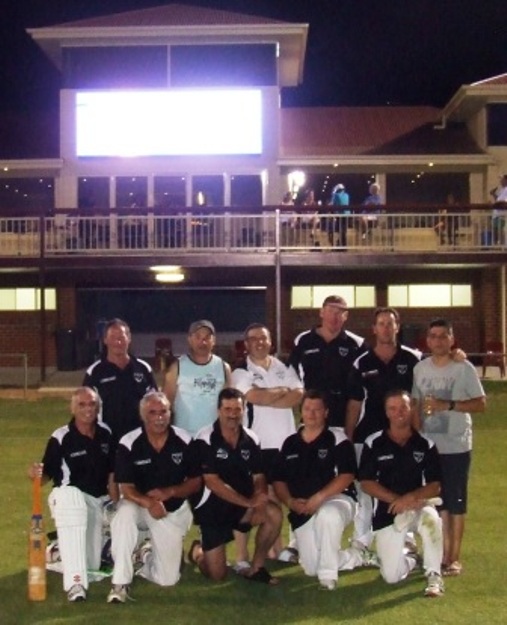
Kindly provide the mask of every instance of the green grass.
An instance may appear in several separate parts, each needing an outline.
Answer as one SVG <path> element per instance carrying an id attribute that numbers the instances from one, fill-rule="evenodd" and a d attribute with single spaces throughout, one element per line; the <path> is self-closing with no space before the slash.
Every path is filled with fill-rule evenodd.
<path id="1" fill-rule="evenodd" d="M 389 625 L 394 622 L 424 625 L 493 625 L 507 623 L 507 595 L 504 582 L 505 559 L 507 552 L 504 493 L 507 489 L 507 418 L 504 413 L 507 402 L 507 385 L 492 382 L 488 386 L 488 410 L 474 419 L 475 435 L 469 510 L 463 550 L 464 575 L 446 580 L 446 595 L 441 599 L 425 599 L 422 595 L 424 580 L 419 572 L 396 586 L 387 586 L 373 568 L 341 574 L 337 592 L 319 592 L 314 579 L 306 578 L 298 566 L 284 565 L 271 566 L 283 580 L 279 587 L 271 588 L 248 582 L 232 575 L 222 584 L 210 584 L 189 564 L 185 568 L 181 582 L 173 588 L 163 589 L 140 579 L 135 580 L 133 594 L 136 600 L 125 605 L 107 605 L 105 601 L 109 588 L 109 580 L 91 585 L 88 601 L 82 604 L 69 604 L 61 588 L 61 575 L 49 573 L 48 600 L 39 604 L 30 604 L 26 599 L 26 564 L 27 534 L 30 512 L 30 485 L 25 473 L 29 462 L 40 458 L 48 435 L 67 419 L 67 401 L 47 398 L 32 402 L 0 399 L 0 472 L 3 494 L 2 519 L 0 537 L 3 548 L 0 563 L 0 625 L 82 625 L 105 625 L 121 620 L 122 625 L 164 621 L 177 625 L 212 624 L 327 625 L 333 623 L 361 625 Z M 187 539 L 187 546 L 196 533 L 194 527 Z"/>

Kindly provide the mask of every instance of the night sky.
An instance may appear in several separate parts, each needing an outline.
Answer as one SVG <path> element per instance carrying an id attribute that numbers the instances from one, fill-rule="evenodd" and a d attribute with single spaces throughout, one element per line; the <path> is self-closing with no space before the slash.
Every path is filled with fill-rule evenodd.
<path id="1" fill-rule="evenodd" d="M 191 2 L 180 0 L 177 4 L 188 4 L 260 15 L 285 20 L 310 24 L 304 82 L 301 87 L 283 91 L 284 106 L 320 106 L 405 104 L 410 105 L 425 104 L 443 106 L 461 85 L 507 72 L 507 0 L 198 0 Z M 29 27 L 46 26 L 82 18 L 173 3 L 153 0 L 10 0 L 2 11 L 0 26 L 0 111 L 55 111 L 58 104 L 59 74 L 24 30 Z"/>

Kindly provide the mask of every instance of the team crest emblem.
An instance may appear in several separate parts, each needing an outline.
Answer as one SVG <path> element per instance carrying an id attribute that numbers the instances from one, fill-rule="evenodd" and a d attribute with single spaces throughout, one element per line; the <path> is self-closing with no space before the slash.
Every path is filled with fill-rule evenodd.
<path id="1" fill-rule="evenodd" d="M 405 364 L 400 364 L 398 365 L 397 366 L 397 371 L 400 375 L 404 375 L 407 373 L 408 369 L 407 365 Z"/>
<path id="2" fill-rule="evenodd" d="M 179 453 L 175 453 L 171 454 L 171 457 L 173 461 L 176 465 L 180 465 L 182 461 L 182 456 L 183 456 L 182 452 L 177 452 Z"/>
<path id="3" fill-rule="evenodd" d="M 217 455 L 216 453 L 217 458 L 222 459 L 227 459 L 228 457 L 228 453 L 225 449 L 221 448 L 220 447 L 217 451 Z"/>
<path id="4" fill-rule="evenodd" d="M 349 349 L 344 347 L 340 347 L 338 351 L 340 356 L 343 358 L 347 356 L 349 352 Z"/>
<path id="5" fill-rule="evenodd" d="M 106 456 L 109 452 L 109 444 L 105 443 L 104 443 L 102 444 L 101 445 L 101 449 L 102 453 L 106 454 Z"/>
<path id="6" fill-rule="evenodd" d="M 420 463 L 423 461 L 424 457 L 424 453 L 422 452 L 413 452 L 413 457 L 416 463 Z"/>
<path id="7" fill-rule="evenodd" d="M 326 458 L 328 454 L 328 450 L 326 449 L 319 449 L 318 452 L 318 458 L 322 460 Z"/>
<path id="8" fill-rule="evenodd" d="M 143 381 L 144 377 L 143 373 L 139 372 L 135 372 L 137 373 L 134 373 L 134 379 L 136 383 L 140 383 Z"/>
<path id="9" fill-rule="evenodd" d="M 250 457 L 250 450 L 241 450 L 241 456 L 243 460 L 248 461 Z"/>

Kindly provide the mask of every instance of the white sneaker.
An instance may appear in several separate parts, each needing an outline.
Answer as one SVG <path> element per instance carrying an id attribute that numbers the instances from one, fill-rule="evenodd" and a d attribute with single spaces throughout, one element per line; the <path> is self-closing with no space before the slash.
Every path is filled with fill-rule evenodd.
<path id="1" fill-rule="evenodd" d="M 232 567 L 232 569 L 236 574 L 241 575 L 243 574 L 251 568 L 251 564 L 247 561 L 239 560 Z"/>
<path id="2" fill-rule="evenodd" d="M 107 599 L 107 603 L 125 603 L 129 598 L 130 600 L 129 593 L 129 589 L 128 585 L 113 585 L 108 595 Z"/>
<path id="3" fill-rule="evenodd" d="M 139 569 L 145 564 L 148 557 L 152 552 L 152 545 L 150 539 L 145 539 L 138 548 L 134 551 L 133 556 L 133 564 L 135 569 Z"/>
<path id="4" fill-rule="evenodd" d="M 319 580 L 319 585 L 320 589 L 325 590 L 332 591 L 336 589 L 337 588 L 337 584 L 336 580 L 331 580 L 321 579 L 323 580 Z"/>
<path id="5" fill-rule="evenodd" d="M 427 597 L 438 597 L 443 596 L 444 592 L 444 584 L 441 575 L 435 572 L 430 572 L 427 577 L 427 585 L 423 594 Z"/>
<path id="6" fill-rule="evenodd" d="M 75 584 L 68 590 L 67 597 L 69 602 L 80 602 L 86 600 L 86 591 L 84 587 L 80 584 Z"/>

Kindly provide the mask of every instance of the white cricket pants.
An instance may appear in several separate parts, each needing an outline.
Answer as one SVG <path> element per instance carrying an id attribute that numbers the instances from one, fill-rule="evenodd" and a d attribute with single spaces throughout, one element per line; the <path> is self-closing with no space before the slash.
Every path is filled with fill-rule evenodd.
<path id="1" fill-rule="evenodd" d="M 140 530 L 147 530 L 151 540 L 152 550 L 138 574 L 146 579 L 163 586 L 170 586 L 176 584 L 180 577 L 180 567 L 182 554 L 183 540 L 192 522 L 192 515 L 187 501 L 177 511 L 167 514 L 163 519 L 154 519 L 147 510 L 130 501 L 122 499 L 118 505 L 117 511 L 111 523 L 111 551 L 114 563 L 112 583 L 120 585 L 129 585 L 133 578 L 133 568 L 132 555 L 137 545 Z"/>
<path id="2" fill-rule="evenodd" d="M 87 570 L 99 570 L 101 562 L 101 554 L 103 543 L 103 503 L 108 497 L 97 498 L 81 491 L 77 488 L 72 486 L 55 487 L 51 492 L 48 499 L 49 507 L 57 529 L 59 549 L 62 562 L 64 591 L 68 591 L 74 584 L 81 584 L 87 590 L 89 583 Z"/>
<path id="3" fill-rule="evenodd" d="M 416 565 L 414 558 L 408 557 L 403 553 L 407 532 L 412 531 L 416 532 L 421 536 L 423 552 L 423 566 L 426 574 L 432 571 L 439 573 L 441 568 L 443 549 L 442 522 L 434 506 L 425 506 L 414 514 L 412 523 L 400 531 L 396 529 L 394 525 L 390 525 L 375 532 L 377 554 L 380 561 L 380 572 L 386 582 L 393 584 L 403 580 Z"/>
<path id="4" fill-rule="evenodd" d="M 372 525 L 373 503 L 371 496 L 365 493 L 362 489 L 358 480 L 356 480 L 355 485 L 357 493 L 357 500 L 358 500 L 355 518 L 354 519 L 354 528 L 352 540 L 359 543 L 365 547 L 370 547 L 373 538 Z M 354 444 L 356 455 L 356 459 L 359 467 L 360 459 L 363 447 L 363 444 Z"/>
<path id="5" fill-rule="evenodd" d="M 361 557 L 356 549 L 341 549 L 341 544 L 343 531 L 352 521 L 354 517 L 356 504 L 351 498 L 343 495 L 326 501 L 306 523 L 294 531 L 299 555 L 299 561 L 305 573 L 310 576 L 317 576 L 320 581 L 338 580 L 338 570 L 350 570 L 361 564 Z"/>

